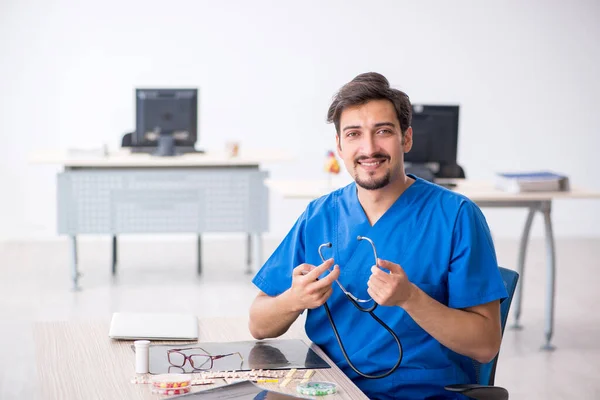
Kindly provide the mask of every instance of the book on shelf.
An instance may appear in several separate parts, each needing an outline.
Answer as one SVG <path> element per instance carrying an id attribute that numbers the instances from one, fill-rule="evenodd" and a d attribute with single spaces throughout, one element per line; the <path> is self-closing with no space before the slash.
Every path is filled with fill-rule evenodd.
<path id="1" fill-rule="evenodd" d="M 496 187 L 505 191 L 514 193 L 527 192 L 540 192 L 569 191 L 569 180 L 567 176 L 549 171 L 533 171 L 531 172 L 501 173 L 497 173 Z"/>

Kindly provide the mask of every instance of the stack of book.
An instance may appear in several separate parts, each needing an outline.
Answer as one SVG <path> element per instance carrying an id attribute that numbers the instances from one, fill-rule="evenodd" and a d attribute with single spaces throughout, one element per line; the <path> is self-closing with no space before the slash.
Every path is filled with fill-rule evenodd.
<path id="1" fill-rule="evenodd" d="M 505 191 L 515 193 L 528 192 L 569 191 L 569 181 L 567 176 L 547 171 L 536 171 L 534 172 L 508 173 L 497 173 L 496 187 Z"/>

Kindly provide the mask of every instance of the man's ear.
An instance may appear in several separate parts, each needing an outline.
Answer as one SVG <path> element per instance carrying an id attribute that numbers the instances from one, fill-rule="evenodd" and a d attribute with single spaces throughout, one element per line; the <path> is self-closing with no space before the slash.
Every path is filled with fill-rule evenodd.
<path id="1" fill-rule="evenodd" d="M 402 138 L 402 142 L 403 150 L 404 153 L 408 153 L 411 149 L 413 144 L 413 134 L 412 127 L 409 127 L 404 134 Z"/>

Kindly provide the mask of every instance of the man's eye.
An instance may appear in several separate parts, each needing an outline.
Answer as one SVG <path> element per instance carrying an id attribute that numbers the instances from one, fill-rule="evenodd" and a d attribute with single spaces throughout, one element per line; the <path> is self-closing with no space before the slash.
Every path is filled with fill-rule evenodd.
<path id="1" fill-rule="evenodd" d="M 353 137 L 358 135 L 358 133 L 356 132 L 349 132 L 345 135 L 348 137 Z"/>
<path id="2" fill-rule="evenodd" d="M 383 129 L 377 132 L 380 134 L 382 134 L 387 135 L 392 133 L 392 131 L 388 129 Z"/>

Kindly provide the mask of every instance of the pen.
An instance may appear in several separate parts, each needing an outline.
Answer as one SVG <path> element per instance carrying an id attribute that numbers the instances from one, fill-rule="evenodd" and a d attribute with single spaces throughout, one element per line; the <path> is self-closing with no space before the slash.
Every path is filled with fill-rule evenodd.
<path id="1" fill-rule="evenodd" d="M 279 381 L 279 379 L 258 379 L 253 382 L 260 383 L 278 383 Z"/>

